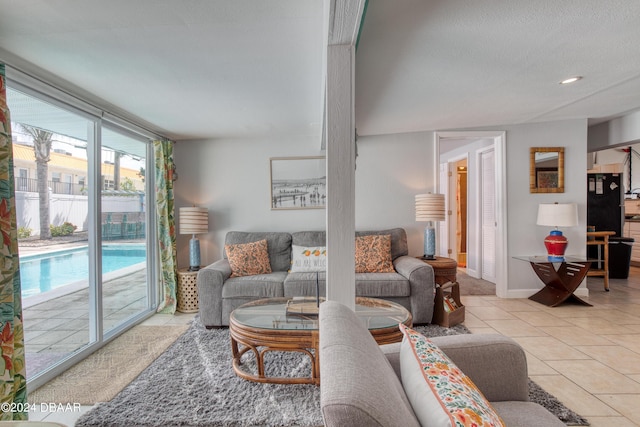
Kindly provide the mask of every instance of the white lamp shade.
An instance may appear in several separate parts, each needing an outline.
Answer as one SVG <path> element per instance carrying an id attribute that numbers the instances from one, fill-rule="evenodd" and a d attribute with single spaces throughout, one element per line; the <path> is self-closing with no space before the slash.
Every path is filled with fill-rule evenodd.
<path id="1" fill-rule="evenodd" d="M 537 225 L 560 227 L 570 227 L 578 225 L 578 220 L 577 203 L 568 203 L 564 204 L 554 203 L 552 204 L 539 204 L 537 220 Z"/>
<path id="2" fill-rule="evenodd" d="M 208 233 L 208 209 L 200 207 L 181 207 L 179 210 L 179 234 L 193 234 Z"/>
<path id="3" fill-rule="evenodd" d="M 445 220 L 445 196 L 442 194 L 433 194 L 430 193 L 426 194 L 420 194 L 415 196 L 415 201 L 416 221 L 441 221 Z"/>

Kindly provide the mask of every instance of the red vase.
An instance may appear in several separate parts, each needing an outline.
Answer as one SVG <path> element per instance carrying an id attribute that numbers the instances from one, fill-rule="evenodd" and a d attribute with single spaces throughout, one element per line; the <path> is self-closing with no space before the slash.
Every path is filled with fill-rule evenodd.
<path id="1" fill-rule="evenodd" d="M 552 230 L 549 235 L 544 239 L 545 246 L 547 250 L 548 256 L 549 261 L 564 261 L 564 257 L 565 251 L 568 245 L 568 241 L 566 237 L 563 236 L 561 231 L 557 230 Z"/>

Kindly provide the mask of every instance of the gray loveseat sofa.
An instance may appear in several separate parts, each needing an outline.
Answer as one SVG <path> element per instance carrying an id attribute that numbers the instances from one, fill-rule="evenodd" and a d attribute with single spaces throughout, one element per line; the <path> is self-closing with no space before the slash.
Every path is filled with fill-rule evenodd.
<path id="1" fill-rule="evenodd" d="M 400 371 L 400 344 L 378 346 L 372 336 L 357 316 L 345 306 L 333 301 L 328 301 L 320 305 L 319 326 L 320 345 L 319 354 L 320 366 L 321 408 L 326 427 L 372 427 L 421 426 L 402 386 Z M 539 404 L 528 401 L 528 380 L 526 356 L 521 347 L 512 339 L 499 335 L 476 335 L 471 334 L 441 337 L 430 339 L 475 383 L 507 426 L 560 427 L 566 425 Z"/>
<path id="2" fill-rule="evenodd" d="M 266 239 L 272 273 L 240 277 L 230 277 L 231 269 L 225 253 L 223 258 L 198 271 L 197 279 L 200 319 L 206 327 L 228 326 L 230 313 L 239 306 L 252 300 L 273 297 L 316 296 L 316 278 L 319 278 L 321 296 L 326 296 L 325 273 L 305 272 L 288 272 L 291 264 L 291 245 L 304 246 L 326 246 L 326 235 L 324 231 L 303 231 L 291 233 L 281 232 L 248 232 L 230 231 L 225 238 L 225 244 L 248 243 Z M 434 297 L 434 276 L 432 267 L 416 258 L 408 256 L 406 232 L 401 227 L 387 230 L 357 232 L 356 235 L 391 235 L 391 253 L 395 272 L 383 273 L 356 273 L 356 296 L 381 298 L 399 303 L 412 313 L 414 325 L 430 323 L 433 315 Z"/>

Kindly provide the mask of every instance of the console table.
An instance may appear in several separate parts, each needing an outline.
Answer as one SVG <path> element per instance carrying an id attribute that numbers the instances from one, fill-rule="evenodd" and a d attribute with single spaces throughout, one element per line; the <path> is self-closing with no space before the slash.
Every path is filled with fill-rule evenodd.
<path id="1" fill-rule="evenodd" d="M 533 295 L 528 298 L 532 300 L 548 306 L 555 307 L 566 301 L 573 301 L 584 305 L 591 306 L 592 305 L 577 297 L 574 293 L 586 276 L 593 261 L 585 258 L 568 256 L 561 262 L 553 262 L 548 260 L 547 256 L 523 256 L 514 258 L 529 262 L 537 275 L 544 283 L 545 287 Z M 559 265 L 557 269 L 555 265 Z"/>

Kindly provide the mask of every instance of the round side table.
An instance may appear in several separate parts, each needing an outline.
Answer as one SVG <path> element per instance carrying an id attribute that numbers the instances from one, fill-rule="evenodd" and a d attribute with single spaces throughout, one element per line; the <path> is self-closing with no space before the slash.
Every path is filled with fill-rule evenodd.
<path id="1" fill-rule="evenodd" d="M 187 268 L 178 269 L 177 300 L 177 310 L 184 313 L 190 313 L 197 312 L 199 308 L 198 304 L 197 275 L 198 271 L 191 271 Z"/>
<path id="2" fill-rule="evenodd" d="M 418 257 L 424 262 L 432 266 L 434 273 L 434 279 L 436 286 L 432 323 L 446 327 L 450 327 L 462 322 L 464 322 L 465 310 L 460 298 L 459 284 L 457 282 L 457 263 L 454 259 L 443 257 L 437 257 L 433 260 L 425 259 Z M 452 298 L 456 306 L 452 308 L 445 302 L 445 298 Z"/>
<path id="3" fill-rule="evenodd" d="M 434 271 L 435 281 L 437 285 L 443 285 L 450 282 L 455 283 L 457 280 L 457 263 L 454 259 L 443 257 L 437 257 L 433 260 L 417 257 L 424 262 L 432 266 Z"/>

